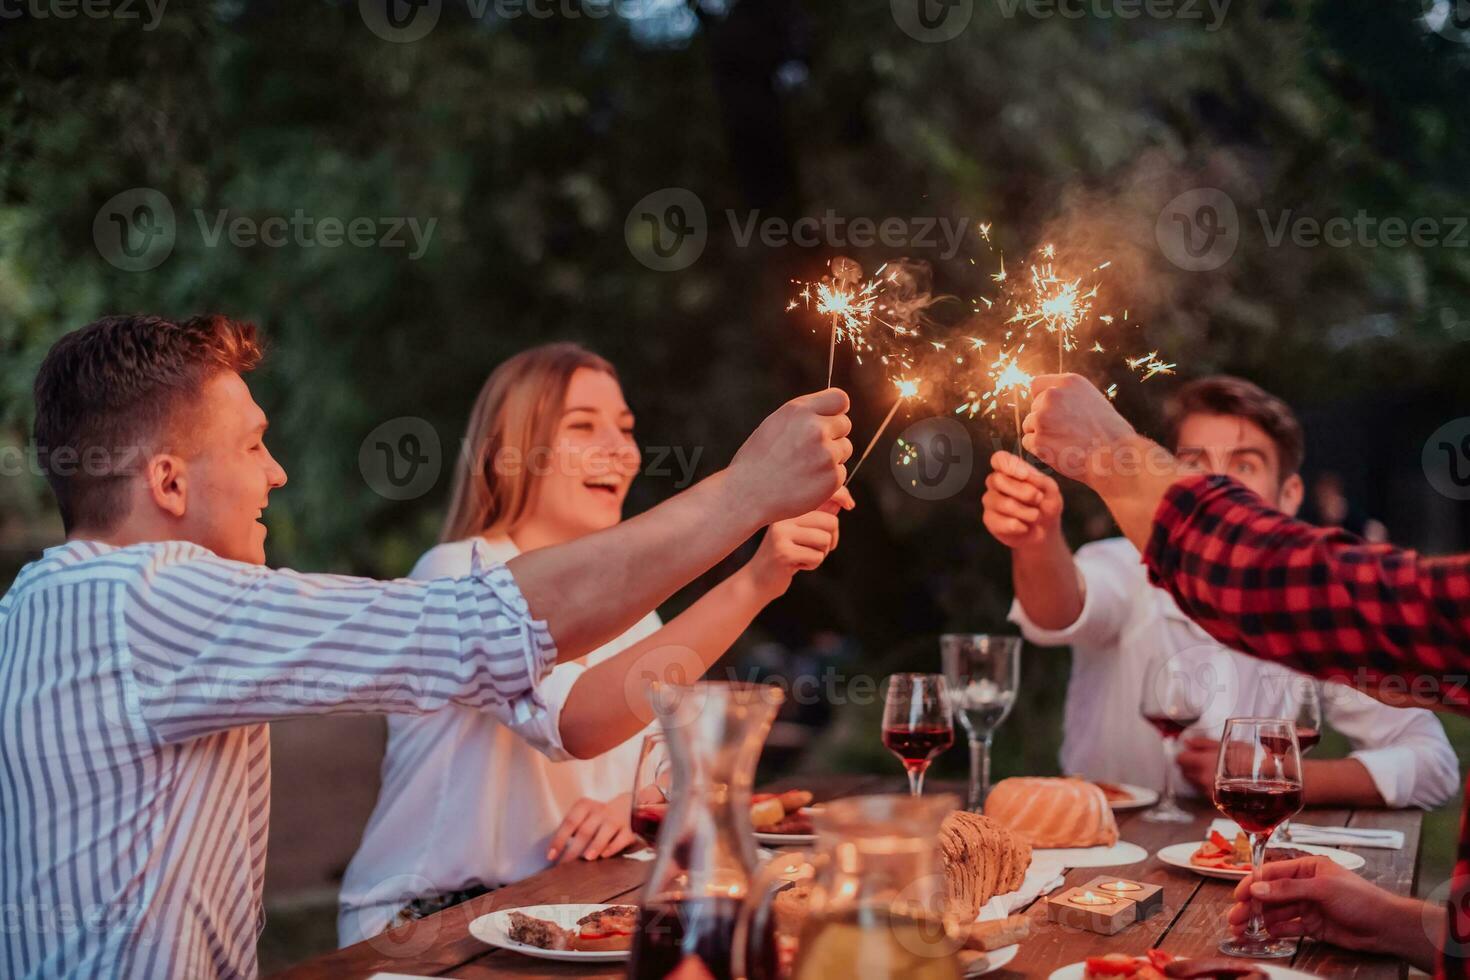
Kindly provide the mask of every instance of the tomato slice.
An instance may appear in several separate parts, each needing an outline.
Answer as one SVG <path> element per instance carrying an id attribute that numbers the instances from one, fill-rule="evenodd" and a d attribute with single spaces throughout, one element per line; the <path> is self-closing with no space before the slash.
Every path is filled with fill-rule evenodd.
<path id="1" fill-rule="evenodd" d="M 1151 949 L 1146 953 L 1149 963 L 1157 969 L 1162 971 L 1164 967 L 1175 960 L 1175 956 L 1160 949 Z"/>
<path id="2" fill-rule="evenodd" d="M 1223 851 L 1234 852 L 1234 845 L 1217 830 L 1211 830 L 1208 841 Z"/>
<path id="3" fill-rule="evenodd" d="M 1089 957 L 1086 961 L 1086 969 L 1089 974 L 1100 976 L 1132 976 L 1137 973 L 1141 965 L 1136 958 L 1120 954 L 1109 954 L 1101 957 Z"/>

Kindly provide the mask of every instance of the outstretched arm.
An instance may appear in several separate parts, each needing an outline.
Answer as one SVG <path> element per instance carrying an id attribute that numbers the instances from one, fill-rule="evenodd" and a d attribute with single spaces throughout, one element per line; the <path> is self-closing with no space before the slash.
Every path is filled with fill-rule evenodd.
<path id="1" fill-rule="evenodd" d="M 820 510 L 771 526 L 753 559 L 654 634 L 587 670 L 574 684 L 560 715 L 560 731 L 565 750 L 575 757 L 592 758 L 620 744 L 647 726 L 652 716 L 646 689 L 651 680 L 692 683 L 717 661 L 768 603 L 785 592 L 795 572 L 817 568 L 838 542 L 838 508 L 851 509 L 852 499 L 845 488 Z"/>
<path id="2" fill-rule="evenodd" d="M 645 513 L 616 526 L 569 543 L 532 551 L 507 563 L 534 616 L 546 621 L 563 660 L 573 659 L 617 636 L 680 588 L 716 564 L 763 526 L 816 509 L 841 487 L 850 450 L 847 395 L 840 390 L 832 389 L 790 401 L 766 419 L 744 444 L 728 468 Z"/>
<path id="3" fill-rule="evenodd" d="M 1470 660 L 1470 556 L 1426 560 L 1412 551 L 1364 543 L 1340 531 L 1317 528 L 1275 512 L 1250 491 L 1225 477 L 1187 477 L 1170 454 L 1138 435 L 1090 383 L 1074 374 L 1037 378 L 1033 408 L 1024 423 L 1026 447 L 1065 474 L 1088 484 L 1102 496 L 1125 533 L 1142 548 L 1153 581 L 1173 594 L 1182 609 L 1221 642 L 1265 659 L 1274 660 L 1320 677 L 1340 680 L 1390 703 L 1434 704 L 1470 712 L 1470 693 L 1458 679 Z"/>

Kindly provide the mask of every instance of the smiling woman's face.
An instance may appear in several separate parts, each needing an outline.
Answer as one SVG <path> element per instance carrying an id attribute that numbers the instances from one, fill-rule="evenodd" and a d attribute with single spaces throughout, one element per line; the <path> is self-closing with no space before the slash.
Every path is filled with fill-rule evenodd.
<path id="1" fill-rule="evenodd" d="M 617 380 L 605 372 L 590 368 L 578 368 L 570 379 L 548 457 L 540 454 L 530 462 L 539 474 L 525 523 L 534 523 L 563 541 L 612 526 L 621 520 L 623 503 L 641 460 L 633 432 L 634 419 Z"/>

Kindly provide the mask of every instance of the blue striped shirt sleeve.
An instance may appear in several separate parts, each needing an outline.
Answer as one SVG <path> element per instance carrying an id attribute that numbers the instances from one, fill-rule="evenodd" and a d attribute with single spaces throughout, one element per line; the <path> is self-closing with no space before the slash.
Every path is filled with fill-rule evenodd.
<path id="1" fill-rule="evenodd" d="M 163 742 L 178 742 L 230 728 L 296 715 L 342 712 L 426 713 L 454 703 L 490 712 L 507 721 L 524 723 L 548 712 L 535 688 L 556 661 L 556 649 L 544 622 L 533 619 L 512 576 L 503 564 L 454 579 L 384 581 L 270 569 L 226 560 L 193 550 L 183 554 L 164 554 L 141 566 L 126 588 L 120 610 L 124 657 L 137 696 L 129 700 L 150 732 Z"/>

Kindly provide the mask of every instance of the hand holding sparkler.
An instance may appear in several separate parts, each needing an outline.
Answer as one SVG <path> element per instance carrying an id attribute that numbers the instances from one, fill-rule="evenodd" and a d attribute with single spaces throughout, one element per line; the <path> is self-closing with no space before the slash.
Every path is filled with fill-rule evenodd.
<path id="1" fill-rule="evenodd" d="M 1014 454 L 998 450 L 991 457 L 992 472 L 986 478 L 986 491 L 982 498 L 984 525 L 997 540 L 1010 549 L 1029 549 L 1061 541 L 1061 519 L 1063 500 L 1056 481 Z"/>
<path id="2" fill-rule="evenodd" d="M 1139 437 L 1134 429 L 1115 409 L 1109 399 L 1086 379 L 1076 374 L 1038 376 L 1032 383 L 1032 409 L 1023 422 L 1023 447 L 1058 472 L 1093 486 L 1111 469 L 1095 465 Z"/>
<path id="3" fill-rule="evenodd" d="M 802 514 L 823 506 L 842 485 L 843 465 L 851 456 L 849 401 L 845 392 L 836 388 L 792 399 L 767 417 L 737 452 L 727 471 L 734 498 L 746 506 L 755 505 L 764 525 Z"/>

